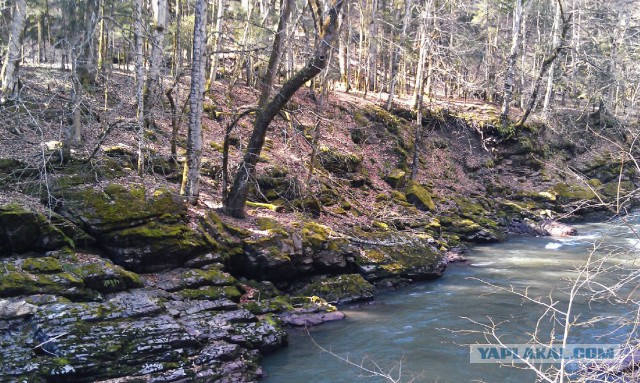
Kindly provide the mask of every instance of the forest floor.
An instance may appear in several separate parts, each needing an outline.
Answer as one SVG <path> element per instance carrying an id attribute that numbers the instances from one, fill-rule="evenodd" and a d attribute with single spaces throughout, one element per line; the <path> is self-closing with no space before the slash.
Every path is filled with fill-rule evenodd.
<path id="1" fill-rule="evenodd" d="M 337 214 L 330 208 L 325 208 L 322 219 L 355 225 L 400 214 L 392 208 L 381 211 L 376 196 L 391 187 L 383 180 L 393 169 L 411 167 L 415 124 L 408 118 L 400 123 L 390 119 L 397 118 L 381 109 L 388 95 L 333 91 L 323 103 L 307 88 L 303 88 L 287 106 L 285 113 L 272 124 L 258 169 L 258 175 L 276 167 L 283 167 L 297 179 L 296 186 L 302 195 L 314 195 L 325 183 L 340 184 L 345 178 L 309 163 L 315 146 L 317 152 L 329 150 L 361 157 L 368 190 L 347 187 L 344 195 L 363 215 Z M 478 100 L 446 99 L 431 99 L 424 103 L 429 116 L 421 131 L 420 164 L 416 179 L 421 184 L 428 185 L 444 205 L 450 192 L 473 196 L 486 192 L 486 182 L 480 177 L 468 177 L 469 169 L 484 168 L 491 171 L 491 161 L 495 162 L 497 141 L 488 131 L 498 127 L 499 105 Z M 70 120 L 70 72 L 48 67 L 27 67 L 23 69 L 23 95 L 16 105 L 2 107 L 3 127 L 0 131 L 2 153 L 42 171 L 42 153 L 52 153 L 56 142 L 62 141 Z M 92 164 L 99 166 L 105 150 L 118 147 L 134 156 L 138 145 L 133 79 L 125 72 L 115 69 L 109 75 L 109 87 L 97 86 L 81 94 L 83 121 L 82 144 L 72 149 L 73 157 L 88 158 L 109 125 L 116 125 L 108 134 Z M 258 97 L 258 91 L 237 83 L 231 91 L 226 83 L 216 82 L 206 97 L 203 119 L 204 169 L 200 206 L 219 207 L 221 199 L 221 149 L 226 126 L 238 109 L 255 104 Z M 158 126 L 152 131 L 147 131 L 144 146 L 150 169 L 156 158 L 169 159 L 172 115 L 164 98 L 152 117 Z M 152 189 L 165 185 L 178 192 L 180 177 L 173 170 L 169 177 L 149 169 L 144 177 L 138 177 L 133 166 L 117 180 L 123 183 L 144 183 Z M 231 172 L 238 163 L 251 130 L 252 121 L 250 116 L 242 119 L 232 134 L 229 168 Z M 501 178 L 500 183 L 513 185 L 517 189 L 534 191 L 540 189 L 533 179 L 518 177 L 514 169 L 502 171 L 494 169 L 490 173 Z M 174 89 L 180 109 L 186 110 L 185 100 L 188 92 L 188 80 Z M 186 112 L 180 117 L 179 154 L 183 155 L 186 142 Z M 402 96 L 394 99 L 394 109 L 410 115 L 410 99 Z M 274 216 L 271 212 L 261 209 L 250 211 L 249 218 L 238 224 L 251 225 L 254 218 L 264 214 Z M 295 209 L 277 213 L 278 221 L 295 220 Z M 468 122 L 468 126 L 457 128 L 445 121 L 450 116 Z M 14 200 L 21 196 L 4 190 L 0 196 L 0 200 Z M 585 112 L 574 109 L 562 112 L 578 117 Z M 390 134 L 388 124 L 401 126 Z M 516 108 L 511 108 L 514 118 L 521 112 Z M 533 117 L 531 126 L 542 124 Z M 561 162 L 552 165 L 562 167 Z"/>

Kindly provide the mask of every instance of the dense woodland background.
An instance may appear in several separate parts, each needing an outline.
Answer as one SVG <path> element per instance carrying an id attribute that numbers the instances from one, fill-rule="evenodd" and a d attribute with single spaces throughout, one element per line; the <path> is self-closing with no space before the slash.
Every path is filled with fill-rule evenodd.
<path id="1" fill-rule="evenodd" d="M 554 113 L 569 109 L 611 115 L 622 120 L 636 119 L 640 85 L 640 5 L 637 1 L 563 0 L 463 1 L 415 0 L 251 1 L 197 1 L 18 0 L 1 2 L 0 33 L 3 60 L 2 77 L 2 112 L 7 116 L 20 105 L 27 110 L 53 104 L 60 106 L 46 119 L 57 131 L 65 150 L 82 148 L 90 153 L 94 146 L 82 141 L 91 122 L 101 126 L 96 149 L 111 130 L 127 126 L 136 133 L 139 174 L 143 174 L 150 136 L 163 125 L 170 134 L 171 155 L 178 160 L 180 146 L 187 148 L 182 193 L 195 202 L 199 192 L 198 181 L 202 155 L 201 112 L 226 123 L 223 194 L 228 214 L 242 216 L 249 178 L 253 177 L 269 123 L 279 115 L 297 88 L 308 86 L 320 114 L 327 94 L 337 90 L 376 100 L 390 110 L 396 102 L 416 111 L 418 118 L 444 100 L 460 103 L 488 102 L 500 107 L 500 125 L 506 130 L 521 127 L 532 112 L 552 126 Z M 228 171 L 228 136 L 237 123 L 248 117 L 255 128 L 232 184 Z M 29 113 L 20 121 L 13 117 L 3 120 L 4 128 L 20 136 Z M 255 101 L 247 106 L 239 95 L 246 86 L 256 89 Z M 282 103 L 272 90 L 285 83 Z M 187 126 L 186 144 L 179 141 Z"/>

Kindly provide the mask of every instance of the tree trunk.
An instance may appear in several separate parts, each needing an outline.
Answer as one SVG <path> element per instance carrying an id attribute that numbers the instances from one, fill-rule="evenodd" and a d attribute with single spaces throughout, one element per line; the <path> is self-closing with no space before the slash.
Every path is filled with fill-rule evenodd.
<path id="1" fill-rule="evenodd" d="M 397 81 L 400 57 L 403 50 L 401 45 L 405 43 L 407 33 L 407 29 L 410 21 L 412 2 L 412 0 L 405 0 L 405 4 L 402 22 L 402 29 L 394 50 L 391 65 L 391 71 L 390 80 L 389 95 L 385 107 L 388 111 L 391 109 Z"/>
<path id="2" fill-rule="evenodd" d="M 562 25 L 562 31 L 560 37 L 556 40 L 554 42 L 550 56 L 542 62 L 539 73 L 535 81 L 531 95 L 525 112 L 516 125 L 518 127 L 523 126 L 534 107 L 536 103 L 540 85 L 543 78 L 551 66 L 562 50 L 564 41 L 570 25 L 569 18 L 566 18 L 562 9 L 562 5 L 561 0 L 557 0 L 560 11 L 560 17 Z"/>
<path id="3" fill-rule="evenodd" d="M 0 75 L 2 82 L 2 93 L 0 97 L 0 102 L 4 102 L 8 100 L 12 100 L 16 98 L 18 90 L 19 67 L 21 58 L 21 51 L 23 34 L 25 27 L 27 6 L 25 0 L 15 0 L 10 28 L 10 33 L 7 52 Z"/>
<path id="4" fill-rule="evenodd" d="M 368 44 L 369 42 L 367 58 L 367 91 L 375 91 L 377 88 L 377 71 L 378 39 L 378 0 L 371 0 L 371 16 L 368 31 Z"/>
<path id="5" fill-rule="evenodd" d="M 344 0 L 333 0 L 333 4 L 323 24 L 320 33 L 320 39 L 313 56 L 308 63 L 283 85 L 281 89 L 260 111 L 256 117 L 252 134 L 242 162 L 239 166 L 230 192 L 225 201 L 225 214 L 240 218 L 245 217 L 244 209 L 248 193 L 249 182 L 255 173 L 255 168 L 263 146 L 267 130 L 271 122 L 283 107 L 291 98 L 297 90 L 319 73 L 326 67 L 330 51 L 338 35 L 338 17 Z M 317 17 L 321 17 L 320 13 Z"/>
<path id="6" fill-rule="evenodd" d="M 423 115 L 422 117 L 423 101 L 423 95 L 422 93 L 418 96 L 418 100 L 416 108 L 416 124 L 414 134 L 414 147 L 410 179 L 415 180 L 416 179 L 419 165 L 419 152 L 422 130 L 422 123 Z"/>
<path id="7" fill-rule="evenodd" d="M 281 0 L 280 7 L 280 17 L 278 27 L 274 37 L 274 41 L 266 71 L 261 83 L 260 96 L 258 104 L 258 108 L 263 108 L 266 104 L 271 96 L 271 92 L 276 76 L 282 54 L 284 50 L 284 46 L 286 38 L 287 27 L 293 4 L 293 0 Z"/>
<path id="8" fill-rule="evenodd" d="M 97 69 L 99 73 L 103 73 L 107 64 L 108 36 L 108 32 L 106 27 L 105 12 L 105 0 L 101 0 L 100 3 L 100 25 L 98 53 Z"/>
<path id="9" fill-rule="evenodd" d="M 425 68 L 425 62 L 428 55 L 429 44 L 428 39 L 428 25 L 430 14 L 430 0 L 424 6 L 422 13 L 420 29 L 420 44 L 419 55 L 416 73 L 415 83 L 412 100 L 412 107 L 417 110 L 419 101 L 421 99 L 424 88 Z"/>
<path id="10" fill-rule="evenodd" d="M 350 90 L 349 73 L 349 58 L 350 26 L 345 24 L 350 23 L 349 10 L 347 7 L 347 10 L 341 14 L 341 23 L 339 41 L 339 52 L 338 56 L 339 62 L 340 77 L 341 81 L 344 85 L 346 93 Z"/>
<path id="11" fill-rule="evenodd" d="M 143 40 L 143 17 L 142 13 L 143 5 L 143 0 L 135 0 L 136 11 L 135 28 L 135 45 L 136 59 L 135 63 L 136 77 L 137 120 L 138 130 L 138 161 L 137 165 L 138 175 L 142 177 L 144 170 L 144 100 L 143 89 L 144 85 Z"/>
<path id="12" fill-rule="evenodd" d="M 176 32 L 174 36 L 174 46 L 173 69 L 172 74 L 174 77 L 178 77 L 182 67 L 182 58 L 181 37 L 180 39 L 181 31 L 181 14 L 182 16 L 181 7 L 181 0 L 176 0 L 175 16 L 176 28 Z M 176 98 L 180 97 L 177 91 Z"/>
<path id="13" fill-rule="evenodd" d="M 544 100 L 543 105 L 543 114 L 546 118 L 549 112 L 551 104 L 551 100 L 554 89 L 555 63 L 555 59 L 550 65 L 546 91 Z M 556 4 L 556 9 L 554 18 L 553 31 L 553 47 L 559 46 L 561 37 L 561 26 L 563 13 L 562 10 L 562 5 L 559 0 Z"/>
<path id="14" fill-rule="evenodd" d="M 513 98 L 514 81 L 516 61 L 520 42 L 520 35 L 522 12 L 522 0 L 516 0 L 516 7 L 514 10 L 514 16 L 512 34 L 512 43 L 509 56 L 508 57 L 507 68 L 504 86 L 503 99 L 503 103 L 500 117 L 503 124 L 507 122 L 511 102 Z"/>
<path id="15" fill-rule="evenodd" d="M 236 59 L 233 71 L 230 79 L 228 88 L 229 90 L 229 94 L 231 94 L 236 82 L 241 76 L 241 72 L 243 64 L 248 56 L 246 52 L 246 48 L 249 34 L 249 30 L 251 23 L 253 8 L 249 3 L 246 13 L 247 12 L 245 21 L 241 43 L 241 47 L 242 51 L 240 54 L 236 54 Z"/>
<path id="16" fill-rule="evenodd" d="M 44 14 L 40 12 L 37 16 L 37 63 L 41 63 L 45 61 L 44 58 L 44 51 L 45 47 L 44 38 Z"/>
<path id="17" fill-rule="evenodd" d="M 187 158 L 185 164 L 181 192 L 188 202 L 195 205 L 199 195 L 199 187 L 200 169 L 202 153 L 202 139 L 201 118 L 203 103 L 205 80 L 206 32 L 206 5 L 205 0 L 196 0 L 193 40 L 191 76 L 189 124 L 188 128 L 187 151 Z"/>
<path id="18" fill-rule="evenodd" d="M 144 98 L 144 123 L 147 128 L 155 128 L 155 124 L 152 113 L 152 109 L 160 100 L 162 96 L 161 81 L 162 71 L 164 59 L 164 39 L 166 30 L 168 15 L 168 7 L 167 0 L 152 0 L 153 22 L 153 29 L 151 43 L 151 55 L 149 61 L 149 69 L 146 84 Z"/>
<path id="19" fill-rule="evenodd" d="M 96 45 L 94 41 L 94 34 L 99 15 L 98 16 L 99 8 L 98 0 L 87 0 L 85 5 L 84 22 L 84 39 L 81 43 L 83 48 L 82 53 L 78 61 L 78 74 L 80 83 L 84 85 L 87 84 L 92 84 L 96 81 L 97 67 L 97 62 Z"/>
<path id="20" fill-rule="evenodd" d="M 220 57 L 221 55 L 220 51 L 222 46 L 222 32 L 225 6 L 225 0 L 218 0 L 216 8 L 216 18 L 215 27 L 213 60 L 211 66 L 208 80 L 206 86 L 206 92 L 210 91 L 211 84 L 216 80 L 219 64 Z"/>

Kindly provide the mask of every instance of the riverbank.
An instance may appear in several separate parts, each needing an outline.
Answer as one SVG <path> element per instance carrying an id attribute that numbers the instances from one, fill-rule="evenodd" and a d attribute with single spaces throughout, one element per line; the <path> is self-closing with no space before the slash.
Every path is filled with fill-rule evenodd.
<path id="1" fill-rule="evenodd" d="M 11 380 L 85 382 L 101 381 L 253 381 L 260 376 L 260 356 L 288 344 L 283 325 L 311 325 L 343 317 L 333 304 L 372 300 L 377 291 L 442 276 L 449 256 L 473 244 L 501 241 L 508 234 L 541 235 L 548 220 L 573 218 L 578 214 L 632 206 L 636 170 L 626 162 L 618 165 L 615 144 L 596 135 L 585 137 L 580 128 L 604 120 L 601 116 L 563 117 L 575 125 L 561 129 L 534 122 L 518 130 L 497 124 L 495 104 L 441 105 L 425 114 L 417 146 L 413 116 L 401 101 L 391 112 L 361 98 L 339 92 L 329 97 L 322 124 L 315 124 L 315 102 L 303 92 L 290 105 L 297 117 L 275 122 L 251 192 L 247 219 L 239 220 L 220 215 L 220 161 L 224 123 L 219 116 L 234 111 L 207 108 L 202 195 L 196 207 L 186 205 L 178 194 L 181 169 L 168 155 L 168 121 L 159 120 L 159 129 L 149 132 L 148 173 L 141 177 L 135 173 L 136 153 L 130 145 L 136 134 L 121 122 L 100 142 L 100 123 L 87 114 L 86 144 L 62 162 L 55 123 L 48 120 L 56 100 L 34 115 L 44 132 L 24 129 L 20 147 L 8 148 L 0 162 L 0 347 L 6 350 L 0 376 Z M 247 118 L 234 133 L 230 161 L 238 163 L 250 126 Z M 244 87 L 235 101 L 248 103 L 254 95 Z M 417 147 L 417 173 L 411 180 L 412 162 Z M 24 109 L 5 109 L 18 121 Z"/>
<path id="2" fill-rule="evenodd" d="M 496 363 L 469 363 L 469 344 L 496 343 L 485 338 L 482 332 L 489 329 L 471 322 L 473 320 L 490 326 L 492 317 L 504 344 L 531 344 L 530 334 L 537 328 L 538 340 L 546 344 L 550 337 L 553 320 L 539 320 L 546 309 L 531 302 L 524 302 L 521 297 L 508 291 L 511 286 L 518 292 L 528 291 L 531 297 L 554 297 L 557 310 L 566 311 L 569 280 L 576 278 L 578 268 L 584 266 L 595 244 L 605 240 L 608 245 L 617 249 L 616 254 L 608 254 L 611 264 L 636 259 L 636 252 L 624 253 L 638 243 L 631 228 L 617 223 L 577 225 L 579 236 L 562 238 L 516 236 L 498 244 L 479 245 L 467 252 L 468 264 L 452 265 L 440 279 L 382 293 L 372 304 L 348 305 L 342 308 L 348 316 L 346 320 L 310 329 L 310 338 L 305 330 L 291 331 L 289 347 L 265 358 L 263 365 L 267 376 L 264 383 L 278 383 L 304 380 L 313 383 L 328 381 L 344 381 L 365 382 L 371 379 L 367 373 L 338 359 L 335 355 L 348 358 L 352 361 L 405 382 L 470 382 L 476 380 L 511 383 L 536 381 L 533 370 L 514 368 Z M 618 326 L 633 316 L 635 305 L 592 300 L 580 293 L 574 301 L 572 313 L 579 317 L 570 330 L 571 343 L 580 344 L 603 343 L 624 344 L 633 327 Z M 597 280 L 609 286 L 614 285 L 627 275 L 622 269 L 614 269 Z M 595 317 L 605 318 L 585 326 L 579 326 Z M 315 345 L 314 341 L 336 355 L 323 352 Z M 501 291 L 481 281 L 505 288 Z M 556 327 L 554 334 L 562 333 L 562 327 Z M 540 365 L 543 372 L 552 364 Z M 607 255 L 607 251 L 601 251 L 596 258 Z M 547 371 L 552 380 L 556 371 Z M 635 227 L 638 217 L 630 222 Z M 638 272 L 630 267 L 628 273 Z M 628 289 L 636 288 L 633 282 Z M 571 380 L 581 380 L 573 375 Z M 621 375 L 610 380 L 622 379 Z"/>

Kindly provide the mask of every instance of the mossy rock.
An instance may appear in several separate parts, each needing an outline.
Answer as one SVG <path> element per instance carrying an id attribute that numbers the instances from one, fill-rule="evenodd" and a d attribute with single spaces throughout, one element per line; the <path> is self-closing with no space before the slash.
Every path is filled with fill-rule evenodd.
<path id="1" fill-rule="evenodd" d="M 381 108 L 373 106 L 368 106 L 364 109 L 364 113 L 370 121 L 377 122 L 383 124 L 388 131 L 393 134 L 398 134 L 402 126 L 404 121 L 387 111 Z"/>
<path id="2" fill-rule="evenodd" d="M 39 258 L 28 258 L 24 260 L 21 264 L 21 270 L 31 273 L 43 274 L 52 273 L 62 272 L 63 270 L 61 262 L 57 258 L 53 257 L 43 257 Z"/>
<path id="3" fill-rule="evenodd" d="M 290 301 L 288 296 L 277 296 L 277 297 L 265 299 L 261 299 L 257 301 L 250 301 L 243 305 L 245 308 L 255 315 L 263 315 L 269 313 L 280 313 L 290 311 L 294 309 L 293 303 Z"/>
<path id="4" fill-rule="evenodd" d="M 309 197 L 310 198 L 298 199 L 293 201 L 293 206 L 296 210 L 301 211 L 307 213 L 316 218 L 320 216 L 322 212 L 322 206 L 320 202 L 317 198 Z"/>
<path id="5" fill-rule="evenodd" d="M 134 163 L 137 161 L 137 154 L 134 149 L 124 145 L 118 145 L 106 146 L 102 148 L 103 153 L 107 156 L 112 157 L 124 157 L 128 158 L 129 162 Z"/>
<path id="6" fill-rule="evenodd" d="M 602 194 L 610 198 L 617 198 L 619 192 L 620 197 L 625 197 L 631 192 L 637 189 L 633 183 L 629 181 L 623 181 L 619 182 L 615 181 L 614 182 L 610 182 L 602 186 Z"/>
<path id="7" fill-rule="evenodd" d="M 257 201 L 264 201 L 266 202 L 276 200 L 281 198 L 289 201 L 300 198 L 302 188 L 297 178 L 289 174 L 287 168 L 280 166 L 273 166 L 268 168 L 262 173 L 257 176 L 256 181 L 257 187 L 251 187 L 249 195 L 250 199 Z"/>
<path id="8" fill-rule="evenodd" d="M 0 173 L 9 174 L 13 173 L 17 170 L 28 167 L 27 166 L 27 164 L 19 160 L 11 158 L 0 158 Z"/>
<path id="9" fill-rule="evenodd" d="M 0 256 L 15 253 L 23 253 L 31 251 L 41 252 L 45 251 L 54 250 L 67 246 L 74 247 L 73 242 L 65 236 L 63 232 L 50 223 L 45 216 L 40 213 L 29 210 L 24 207 L 17 204 L 11 204 L 0 206 Z"/>
<path id="10" fill-rule="evenodd" d="M 202 234 L 190 228 L 187 224 L 179 222 L 171 224 L 153 221 L 142 225 L 107 233 L 101 236 L 99 244 L 107 251 L 109 257 L 115 263 L 135 272 L 148 272 L 164 270 L 181 265 L 190 258 L 208 250 L 217 250 L 217 246 L 212 246 L 213 239 L 206 240 Z"/>
<path id="11" fill-rule="evenodd" d="M 391 187 L 396 188 L 400 188 L 404 186 L 406 179 L 406 172 L 400 169 L 394 169 L 384 178 L 385 182 L 387 182 Z"/>
<path id="12" fill-rule="evenodd" d="M 344 153 L 332 150 L 324 146 L 318 153 L 316 158 L 318 162 L 323 168 L 332 173 L 340 175 L 345 175 L 359 171 L 362 161 L 362 157 L 360 156 L 349 153 Z"/>
<path id="13" fill-rule="evenodd" d="M 457 196 L 453 198 L 459 211 L 461 216 L 467 217 L 472 219 L 477 216 L 482 216 L 488 214 L 488 213 L 484 206 L 480 202 L 461 196 Z"/>
<path id="14" fill-rule="evenodd" d="M 498 242 L 505 238 L 497 223 L 489 218 L 478 216 L 473 217 L 473 219 L 457 216 L 444 216 L 439 218 L 439 221 L 443 235 L 453 234 L 463 240 L 470 242 Z"/>
<path id="15" fill-rule="evenodd" d="M 15 191 L 16 186 L 15 182 L 19 180 L 19 181 L 23 182 L 28 179 L 36 181 L 40 178 L 40 170 L 35 166 L 31 166 L 24 162 L 10 158 L 0 158 L 0 188 L 7 188 Z"/>
<path id="16" fill-rule="evenodd" d="M 95 239 L 75 224 L 56 213 L 52 213 L 50 218 L 51 222 L 54 226 L 62 231 L 66 236 L 72 240 L 76 247 L 85 249 L 89 248 L 95 244 Z"/>
<path id="17" fill-rule="evenodd" d="M 586 200 L 591 200 L 597 197 L 592 190 L 586 187 L 575 185 L 571 185 L 563 183 L 557 183 L 551 190 L 557 197 L 561 202 L 571 201 Z"/>
<path id="18" fill-rule="evenodd" d="M 82 278 L 70 272 L 61 270 L 61 264 L 55 261 L 49 259 L 41 262 L 32 262 L 26 264 L 24 269 L 18 262 L 4 261 L 0 262 L 0 297 L 13 297 L 25 295 L 46 294 L 50 294 L 62 296 L 74 300 L 94 300 L 99 297 L 97 292 L 86 289 Z"/>
<path id="19" fill-rule="evenodd" d="M 407 187 L 405 191 L 406 198 L 408 202 L 414 205 L 418 209 L 422 210 L 435 211 L 435 206 L 431 194 L 423 187 L 419 184 L 415 182 L 410 182 Z"/>
<path id="20" fill-rule="evenodd" d="M 331 230 L 329 227 L 319 224 L 315 222 L 308 222 L 303 225 L 301 230 L 303 245 L 311 247 L 313 249 L 319 250 L 324 248 L 326 246 Z"/>
<path id="21" fill-rule="evenodd" d="M 211 268 L 209 269 L 176 269 L 169 272 L 154 274 L 150 276 L 153 285 L 161 289 L 172 292 L 187 289 L 196 289 L 205 286 L 235 286 L 239 283 L 233 276 L 217 268 Z"/>
<path id="22" fill-rule="evenodd" d="M 205 232 L 199 232 L 191 228 L 186 222 L 186 206 L 179 196 L 161 188 L 149 196 L 144 187 L 135 185 L 129 188 L 112 183 L 102 191 L 87 189 L 69 193 L 61 212 L 66 218 L 76 221 L 96 239 L 96 245 L 105 250 L 110 259 L 129 270 L 137 272 L 157 271 L 180 265 L 189 258 L 210 250 L 217 250 L 217 241 Z"/>
<path id="23" fill-rule="evenodd" d="M 205 286 L 195 289 L 184 289 L 177 292 L 179 296 L 186 299 L 199 300 L 216 300 L 225 298 L 235 302 L 239 302 L 241 295 L 242 295 L 236 286 Z"/>
<path id="24" fill-rule="evenodd" d="M 352 142 L 358 145 L 361 145 L 365 143 L 367 139 L 367 135 L 366 131 L 364 127 L 358 127 L 350 130 L 350 135 Z"/>
<path id="25" fill-rule="evenodd" d="M 373 299 L 375 291 L 375 287 L 364 279 L 360 274 L 348 274 L 335 277 L 322 278 L 322 277 L 314 279 L 302 289 L 296 292 L 297 295 L 310 296 L 317 296 L 324 299 L 328 302 L 334 304 L 350 303 L 360 301 L 365 301 Z"/>
<path id="26" fill-rule="evenodd" d="M 439 277 L 446 267 L 442 254 L 431 245 L 428 236 L 420 236 L 396 232 L 379 232 L 367 233 L 361 232 L 357 234 L 361 249 L 355 258 L 355 262 L 358 267 L 358 271 L 368 282 L 374 282 L 389 278 L 400 277 L 415 280 L 429 279 Z"/>
<path id="27" fill-rule="evenodd" d="M 128 187 L 117 184 L 110 184 L 102 191 L 89 188 L 77 191 L 67 191 L 62 197 L 65 202 L 60 212 L 65 218 L 76 221 L 88 229 L 91 234 L 133 227 L 155 219 L 165 222 L 175 222 L 186 216 L 187 208 L 180 196 L 165 189 L 158 189 L 149 197 L 145 188 L 141 185 L 132 185 Z"/>
<path id="28" fill-rule="evenodd" d="M 108 260 L 97 257 L 87 262 L 83 262 L 65 267 L 70 271 L 82 278 L 86 287 L 105 293 L 112 293 L 122 291 L 129 289 L 143 287 L 143 283 L 138 275 L 112 263 Z"/>

